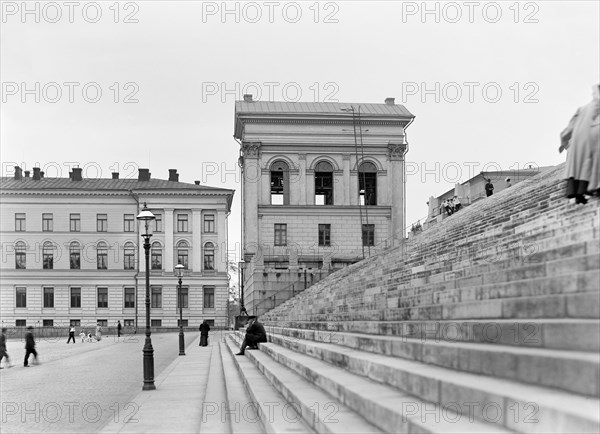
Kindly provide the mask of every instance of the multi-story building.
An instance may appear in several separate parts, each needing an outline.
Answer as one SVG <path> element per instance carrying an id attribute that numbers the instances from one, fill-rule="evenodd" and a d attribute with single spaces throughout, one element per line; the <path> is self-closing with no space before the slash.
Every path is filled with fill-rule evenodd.
<path id="1" fill-rule="evenodd" d="M 244 304 L 250 314 L 260 315 L 331 272 L 364 258 L 376 247 L 389 246 L 404 239 L 405 209 L 404 157 L 407 150 L 405 130 L 415 117 L 403 106 L 395 104 L 393 98 L 387 98 L 384 104 L 295 103 L 253 101 L 251 95 L 244 95 L 244 101 L 236 101 L 234 137 L 240 142 L 240 165 L 242 169 L 242 236 L 244 260 L 243 270 Z"/>
<path id="2" fill-rule="evenodd" d="M 138 179 L 119 179 L 119 173 L 113 173 L 112 179 L 83 179 L 81 168 L 74 168 L 69 178 L 45 178 L 39 168 L 33 168 L 33 177 L 16 166 L 13 177 L 3 177 L 0 184 L 2 257 L 0 291 L 0 310 L 3 326 L 89 326 L 98 323 L 114 327 L 119 319 L 125 327 L 145 327 L 145 255 L 142 235 L 146 229 L 135 219 L 145 202 L 156 218 L 151 225 L 152 231 L 150 257 L 151 322 L 153 327 L 169 327 L 179 325 L 179 299 L 183 310 L 183 325 L 197 327 L 205 318 L 218 327 L 226 327 L 228 295 L 227 252 L 227 222 L 234 191 L 226 189 L 179 182 L 176 169 L 169 170 L 169 180 L 151 179 L 148 169 L 139 169 Z M 180 297 L 174 269 L 178 262 L 186 267 Z"/>

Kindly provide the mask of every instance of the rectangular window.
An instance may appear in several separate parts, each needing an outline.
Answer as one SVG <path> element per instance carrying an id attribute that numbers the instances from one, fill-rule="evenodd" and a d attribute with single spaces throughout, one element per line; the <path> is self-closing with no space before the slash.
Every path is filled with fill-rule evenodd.
<path id="1" fill-rule="evenodd" d="M 53 269 L 53 247 L 49 247 L 45 246 L 43 248 L 43 269 Z"/>
<path id="2" fill-rule="evenodd" d="M 188 232 L 188 215 L 186 214 L 178 214 L 177 217 L 177 231 L 180 232 Z"/>
<path id="3" fill-rule="evenodd" d="M 179 294 L 179 288 L 177 288 L 178 295 L 177 298 L 177 308 L 179 308 L 181 302 L 181 307 L 184 309 L 188 308 L 188 288 L 186 287 L 182 287 Z"/>
<path id="4" fill-rule="evenodd" d="M 331 244 L 331 225 L 329 224 L 319 224 L 318 227 L 318 240 L 319 246 L 330 246 Z"/>
<path id="5" fill-rule="evenodd" d="M 104 319 L 99 319 L 95 322 L 102 327 L 108 327 L 108 320 Z"/>
<path id="6" fill-rule="evenodd" d="M 155 217 L 155 232 L 163 232 L 163 224 L 162 215 L 160 214 L 156 214 Z"/>
<path id="7" fill-rule="evenodd" d="M 155 286 L 151 287 L 151 308 L 162 308 L 162 288 L 160 287 Z"/>
<path id="8" fill-rule="evenodd" d="M 47 232 L 52 232 L 53 230 L 53 214 L 51 213 L 43 213 L 42 216 L 42 231 Z"/>
<path id="9" fill-rule="evenodd" d="M 374 228 L 375 224 L 363 224 L 362 227 L 362 241 L 364 246 L 373 246 L 375 245 Z"/>
<path id="10" fill-rule="evenodd" d="M 70 307 L 73 308 L 81 308 L 81 288 L 75 288 L 75 287 L 70 289 Z"/>
<path id="11" fill-rule="evenodd" d="M 107 232 L 108 228 L 108 219 L 107 214 L 97 214 L 97 232 Z"/>
<path id="12" fill-rule="evenodd" d="M 214 249 L 210 248 L 212 249 L 205 248 L 204 259 L 204 269 L 207 270 L 214 270 L 215 268 L 214 253 Z"/>
<path id="13" fill-rule="evenodd" d="M 25 231 L 26 229 L 26 214 L 24 213 L 15 213 L 15 231 L 18 232 Z"/>
<path id="14" fill-rule="evenodd" d="M 188 267 L 188 250 L 189 249 L 186 248 L 182 249 L 178 249 L 177 257 L 178 259 L 178 263 L 182 264 L 187 271 Z"/>
<path id="15" fill-rule="evenodd" d="M 214 324 L 214 319 L 210 319 L 206 320 L 208 324 L 210 327 L 214 327 L 215 323 Z"/>
<path id="16" fill-rule="evenodd" d="M 80 269 L 80 258 L 81 254 L 80 251 L 79 246 L 72 246 L 70 250 L 70 269 Z"/>
<path id="17" fill-rule="evenodd" d="M 286 246 L 287 244 L 287 224 L 275 224 L 274 227 L 274 245 L 277 246 Z"/>
<path id="18" fill-rule="evenodd" d="M 97 249 L 97 269 L 100 270 L 106 270 L 107 268 L 108 256 L 107 248 L 103 246 L 98 246 Z"/>
<path id="19" fill-rule="evenodd" d="M 159 247 L 153 247 L 151 250 L 151 269 L 154 270 L 162 270 L 162 249 Z"/>
<path id="20" fill-rule="evenodd" d="M 124 322 L 124 327 L 134 327 L 135 325 L 135 320 L 131 319 L 125 319 Z"/>
<path id="21" fill-rule="evenodd" d="M 43 307 L 46 308 L 54 308 L 54 288 L 50 287 L 44 287 L 43 290 Z"/>
<path id="22" fill-rule="evenodd" d="M 134 215 L 132 214 L 124 214 L 124 232 L 134 232 L 135 230 L 135 224 Z"/>
<path id="23" fill-rule="evenodd" d="M 81 320 L 79 319 L 70 319 L 70 323 L 69 321 L 71 327 L 80 327 L 81 323 Z"/>
<path id="24" fill-rule="evenodd" d="M 124 293 L 124 308 L 135 308 L 135 288 L 125 288 Z"/>
<path id="25" fill-rule="evenodd" d="M 44 319 L 43 322 L 43 326 L 46 327 L 52 327 L 54 326 L 53 321 L 52 319 Z"/>
<path id="26" fill-rule="evenodd" d="M 16 290 L 16 308 L 25 308 L 27 307 L 26 298 L 26 288 L 24 287 L 17 287 Z"/>
<path id="27" fill-rule="evenodd" d="M 279 261 L 264 261 L 264 268 L 283 269 L 288 269 L 289 267 L 289 261 L 281 260 Z"/>
<path id="28" fill-rule="evenodd" d="M 215 231 L 215 215 L 210 214 L 212 215 L 205 215 L 204 218 L 204 232 L 207 233 L 214 233 Z"/>
<path id="29" fill-rule="evenodd" d="M 367 173 L 359 172 L 359 185 L 360 205 L 365 206 L 363 205 L 373 206 L 377 205 L 377 173 Z"/>
<path id="30" fill-rule="evenodd" d="M 24 243 L 21 244 L 23 245 L 18 245 L 15 249 L 15 268 L 18 269 L 26 269 L 26 253 L 24 245 Z"/>
<path id="31" fill-rule="evenodd" d="M 81 230 L 81 221 L 80 214 L 70 214 L 70 231 L 73 232 L 80 232 Z"/>
<path id="32" fill-rule="evenodd" d="M 162 320 L 158 319 L 151 319 L 151 327 L 161 327 L 162 325 Z"/>
<path id="33" fill-rule="evenodd" d="M 178 318 L 178 327 L 182 325 L 184 327 L 188 327 L 188 320 L 186 319 L 181 320 L 181 322 Z"/>
<path id="34" fill-rule="evenodd" d="M 127 270 L 134 270 L 135 268 L 135 249 L 130 247 L 126 246 L 124 250 L 124 269 Z"/>
<path id="35" fill-rule="evenodd" d="M 214 308 L 215 306 L 215 299 L 214 301 L 215 293 L 215 288 L 213 287 L 204 287 L 203 293 L 204 299 L 204 308 Z"/>
<path id="36" fill-rule="evenodd" d="M 26 325 L 26 320 L 24 319 L 19 319 L 15 320 L 15 326 L 18 327 L 25 327 Z"/>
<path id="37" fill-rule="evenodd" d="M 100 308 L 108 308 L 108 288 L 97 288 L 97 307 Z"/>

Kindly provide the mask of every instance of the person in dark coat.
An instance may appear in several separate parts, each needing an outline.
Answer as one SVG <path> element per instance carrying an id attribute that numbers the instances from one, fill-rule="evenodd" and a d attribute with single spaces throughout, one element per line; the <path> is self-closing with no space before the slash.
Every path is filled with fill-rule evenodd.
<path id="1" fill-rule="evenodd" d="M 250 319 L 248 329 L 247 327 L 245 338 L 240 349 L 240 352 L 235 355 L 244 355 L 245 351 L 247 347 L 251 349 L 258 349 L 258 344 L 260 343 L 267 342 L 267 337 L 266 332 L 263 325 L 256 319 Z"/>
<path id="2" fill-rule="evenodd" d="M 72 339 L 74 344 L 75 344 L 75 327 L 73 326 L 71 326 L 69 330 L 69 338 L 67 342 L 68 345 Z"/>
<path id="3" fill-rule="evenodd" d="M 210 331 L 210 327 L 207 321 L 205 319 L 200 326 L 199 328 L 200 334 L 200 341 L 199 346 L 207 346 L 208 344 L 208 332 Z"/>
<path id="4" fill-rule="evenodd" d="M 494 186 L 493 185 L 491 182 L 491 178 L 490 180 L 488 177 L 487 182 L 485 185 L 485 190 L 487 198 L 488 197 L 492 195 L 493 195 Z"/>
<path id="5" fill-rule="evenodd" d="M 122 336 L 121 335 L 122 326 L 120 322 L 120 321 L 119 319 L 117 326 L 118 337 Z"/>
<path id="6" fill-rule="evenodd" d="M 1 359 L 6 358 L 6 363 L 8 367 L 11 367 L 10 360 L 9 356 L 7 352 L 6 341 L 6 333 L 7 329 L 3 326 L 2 331 L 2 332 L 0 336 L 0 364 L 2 360 Z M 0 369 L 2 369 L 1 366 Z"/>
<path id="7" fill-rule="evenodd" d="M 33 333 L 33 326 L 27 326 L 28 331 L 25 338 L 25 347 L 26 351 L 24 361 L 24 367 L 29 367 L 28 360 L 31 353 L 34 357 L 34 363 L 37 363 L 38 358 L 38 354 L 35 348 L 35 339 Z"/>

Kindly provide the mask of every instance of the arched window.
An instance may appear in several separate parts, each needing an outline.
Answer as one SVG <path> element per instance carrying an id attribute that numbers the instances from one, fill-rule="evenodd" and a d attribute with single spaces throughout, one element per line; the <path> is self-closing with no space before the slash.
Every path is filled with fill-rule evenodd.
<path id="1" fill-rule="evenodd" d="M 26 246 L 25 242 L 21 241 L 20 241 L 15 244 L 15 268 L 18 269 L 26 269 Z"/>
<path id="2" fill-rule="evenodd" d="M 215 255 L 215 251 L 214 244 L 210 242 L 209 242 L 205 244 L 204 249 L 204 269 L 207 270 L 214 270 L 215 268 L 215 261 L 214 263 Z"/>
<path id="3" fill-rule="evenodd" d="M 177 261 L 184 266 L 184 269 L 188 269 L 189 255 L 189 247 L 186 241 L 180 241 L 177 245 Z"/>
<path id="4" fill-rule="evenodd" d="M 70 242 L 69 251 L 70 265 L 70 269 L 80 269 L 81 267 L 80 261 L 81 255 L 81 249 L 80 244 L 76 241 Z"/>
<path id="5" fill-rule="evenodd" d="M 289 205 L 289 166 L 283 161 L 276 161 L 271 165 L 270 172 L 271 200 L 271 205 Z"/>
<path id="6" fill-rule="evenodd" d="M 135 269 L 135 247 L 133 243 L 131 242 L 127 242 L 124 247 L 124 269 L 127 270 L 131 270 Z"/>
<path id="7" fill-rule="evenodd" d="M 315 205 L 333 205 L 334 201 L 333 196 L 333 167 L 328 161 L 320 161 L 315 168 Z"/>
<path id="8" fill-rule="evenodd" d="M 99 242 L 97 245 L 97 269 L 102 270 L 107 269 L 108 257 L 108 247 L 106 243 L 104 242 Z"/>
<path id="9" fill-rule="evenodd" d="M 359 181 L 359 199 L 361 205 L 377 205 L 377 168 L 372 162 L 363 162 L 359 167 L 358 175 Z"/>
<path id="10" fill-rule="evenodd" d="M 43 269 L 53 269 L 54 249 L 52 242 L 48 241 L 43 244 L 42 254 L 43 262 Z"/>
<path id="11" fill-rule="evenodd" d="M 151 270 L 163 270 L 162 252 L 162 248 L 161 244 L 157 241 L 152 243 L 151 250 Z"/>

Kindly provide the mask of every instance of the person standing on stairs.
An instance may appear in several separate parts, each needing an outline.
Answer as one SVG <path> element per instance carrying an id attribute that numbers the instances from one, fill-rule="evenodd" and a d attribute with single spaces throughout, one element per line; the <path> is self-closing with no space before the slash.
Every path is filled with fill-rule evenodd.
<path id="1" fill-rule="evenodd" d="M 487 198 L 488 197 L 492 195 L 493 195 L 494 186 L 493 185 L 491 182 L 491 178 L 490 180 L 488 177 L 487 182 L 485 185 L 485 190 Z"/>
<path id="2" fill-rule="evenodd" d="M 584 195 L 598 195 L 600 190 L 600 84 L 593 86 L 593 98 L 591 102 L 579 108 L 570 121 L 568 126 L 560 133 L 561 142 L 559 153 L 568 148 L 565 172 L 565 177 L 567 181 L 567 189 L 566 194 L 568 198 L 575 198 L 576 204 L 584 204 L 588 202 Z"/>
<path id="3" fill-rule="evenodd" d="M 208 344 L 208 332 L 210 331 L 210 327 L 207 321 L 205 319 L 199 327 L 200 335 L 200 341 L 199 346 L 207 346 Z"/>
<path id="4" fill-rule="evenodd" d="M 248 323 L 248 327 L 246 331 L 246 334 L 239 352 L 235 355 L 244 355 L 245 351 L 247 347 L 251 349 L 258 349 L 258 344 L 260 343 L 267 342 L 267 337 L 266 332 L 263 325 L 257 319 L 250 319 Z"/>

